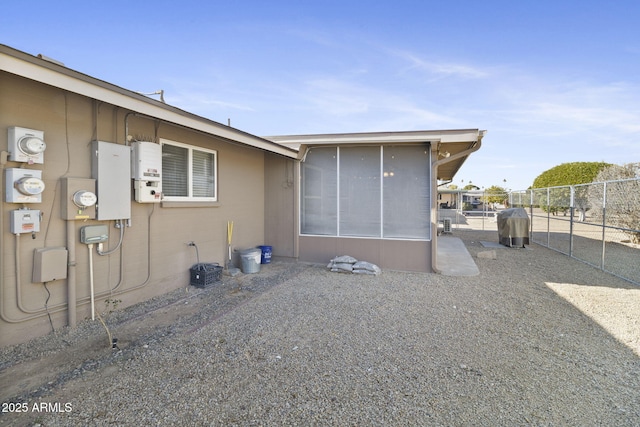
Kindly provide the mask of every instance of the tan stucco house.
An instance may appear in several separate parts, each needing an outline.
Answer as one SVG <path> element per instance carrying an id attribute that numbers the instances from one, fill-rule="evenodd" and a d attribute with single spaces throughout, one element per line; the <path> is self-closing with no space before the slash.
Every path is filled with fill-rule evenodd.
<path id="1" fill-rule="evenodd" d="M 53 327 L 72 326 L 90 316 L 92 300 L 103 310 L 105 299 L 118 299 L 122 308 L 189 284 L 189 269 L 197 260 L 189 241 L 197 244 L 200 261 L 224 263 L 227 255 L 227 221 L 234 221 L 233 246 L 239 249 L 272 244 L 275 258 L 326 263 L 333 256 L 345 253 L 373 262 L 384 268 L 428 272 L 437 271 L 436 251 L 437 181 L 451 179 L 467 157 L 479 148 L 485 131 L 473 130 L 430 131 L 259 137 L 181 110 L 165 103 L 78 72 L 59 64 L 0 44 L 0 347 L 20 342 L 51 332 L 50 315 Z"/>

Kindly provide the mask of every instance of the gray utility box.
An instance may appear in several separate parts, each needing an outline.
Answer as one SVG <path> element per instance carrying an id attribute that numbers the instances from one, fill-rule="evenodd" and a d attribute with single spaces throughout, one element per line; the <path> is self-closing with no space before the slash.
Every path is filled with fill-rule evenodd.
<path id="1" fill-rule="evenodd" d="M 62 247 L 50 247 L 46 248 L 39 248 L 34 251 L 32 283 L 40 283 L 53 281 L 67 278 L 68 252 L 66 248 Z"/>
<path id="2" fill-rule="evenodd" d="M 96 211 L 98 220 L 131 219 L 131 151 L 129 146 L 101 141 L 92 141 L 92 176 L 96 181 L 98 202 Z"/>
<path id="3" fill-rule="evenodd" d="M 87 191 L 95 194 L 96 190 L 96 184 L 95 179 L 81 178 L 64 177 L 60 179 L 61 187 L 61 215 L 64 220 L 78 220 L 95 219 L 96 215 L 95 205 L 85 207 L 81 207 L 74 203 L 74 197 L 78 192 Z"/>
<path id="4" fill-rule="evenodd" d="M 526 210 L 522 208 L 512 208 L 510 209 L 506 209 L 498 213 L 497 220 L 499 239 L 500 244 L 510 247 L 522 247 L 529 244 L 529 235 L 530 221 Z"/>

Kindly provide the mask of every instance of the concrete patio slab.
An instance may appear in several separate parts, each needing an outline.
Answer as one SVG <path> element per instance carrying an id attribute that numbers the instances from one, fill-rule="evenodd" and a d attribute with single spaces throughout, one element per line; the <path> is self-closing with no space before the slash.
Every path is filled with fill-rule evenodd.
<path id="1" fill-rule="evenodd" d="M 450 276 L 474 276 L 479 274 L 478 268 L 463 242 L 460 238 L 449 236 L 440 236 L 437 240 L 437 267 L 443 275 Z"/>

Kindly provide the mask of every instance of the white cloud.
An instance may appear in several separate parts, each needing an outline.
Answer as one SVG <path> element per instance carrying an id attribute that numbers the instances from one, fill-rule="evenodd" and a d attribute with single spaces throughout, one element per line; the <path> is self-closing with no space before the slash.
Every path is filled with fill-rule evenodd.
<path id="1" fill-rule="evenodd" d="M 417 70 L 426 72 L 430 79 L 435 79 L 451 77 L 455 78 L 472 79 L 479 79 L 488 77 L 491 73 L 479 67 L 463 63 L 449 62 L 436 59 L 426 59 L 422 58 L 417 54 L 411 52 L 399 50 L 389 50 L 388 53 L 392 56 L 396 56 L 409 63 L 409 69 Z"/>

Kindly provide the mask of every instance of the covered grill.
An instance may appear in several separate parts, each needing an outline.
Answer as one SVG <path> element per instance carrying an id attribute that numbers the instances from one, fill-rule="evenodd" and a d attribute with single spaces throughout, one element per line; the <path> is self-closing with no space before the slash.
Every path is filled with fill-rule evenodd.
<path id="1" fill-rule="evenodd" d="M 525 209 L 521 208 L 512 208 L 510 209 L 506 209 L 498 213 L 497 220 L 499 239 L 500 244 L 510 247 L 524 247 L 525 244 L 529 245 L 529 230 L 530 224 L 528 215 Z"/>

